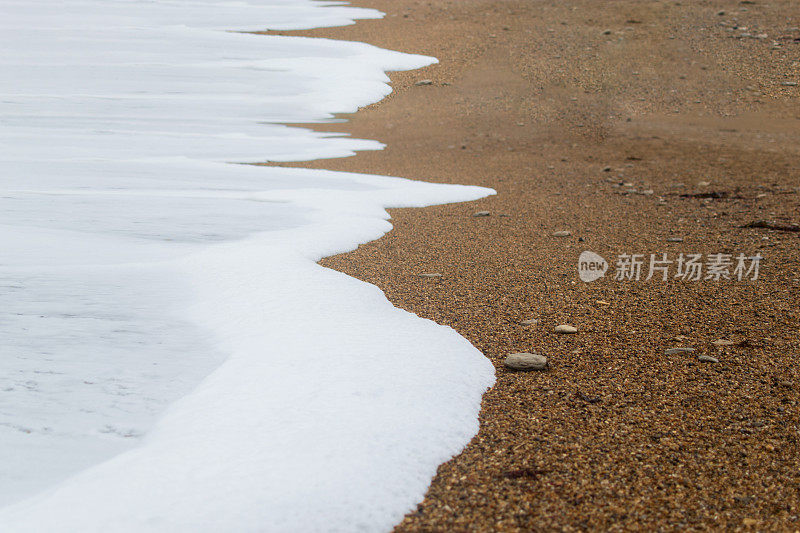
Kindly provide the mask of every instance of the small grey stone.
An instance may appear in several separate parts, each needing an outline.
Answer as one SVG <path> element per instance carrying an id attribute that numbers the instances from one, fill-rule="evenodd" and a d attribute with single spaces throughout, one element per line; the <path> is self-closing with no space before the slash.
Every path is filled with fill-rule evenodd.
<path id="1" fill-rule="evenodd" d="M 667 242 L 670 242 L 679 243 L 684 241 L 684 239 L 680 237 L 669 237 L 671 238 L 667 238 Z"/>
<path id="2" fill-rule="evenodd" d="M 571 232 L 566 230 L 561 230 L 553 233 L 552 235 L 556 237 L 569 237 L 571 234 Z"/>
<path id="3" fill-rule="evenodd" d="M 717 363 L 720 361 L 716 358 L 711 356 L 705 355 L 701 355 L 697 358 L 699 362 L 710 363 Z"/>
<path id="4" fill-rule="evenodd" d="M 414 84 L 417 86 L 426 86 L 433 85 L 433 80 L 427 79 L 422 80 L 418 81 Z"/>
<path id="5" fill-rule="evenodd" d="M 488 211 L 478 211 L 480 212 L 475 212 L 473 215 L 473 217 L 487 217 L 491 215 L 492 214 Z"/>
<path id="6" fill-rule="evenodd" d="M 676 348 L 672 348 L 665 350 L 665 354 L 668 355 L 676 355 L 674 354 L 693 352 L 695 351 L 695 348 L 691 347 L 678 347 Z"/>
<path id="7" fill-rule="evenodd" d="M 521 325 L 529 326 L 533 325 L 537 325 L 539 323 L 539 319 L 528 319 L 530 320 L 525 320 L 520 322 Z"/>
<path id="8" fill-rule="evenodd" d="M 511 369 L 516 370 L 528 371 L 531 370 L 545 370 L 549 364 L 546 357 L 537 353 L 515 353 L 506 357 L 504 361 L 505 366 Z"/>
<path id="9" fill-rule="evenodd" d="M 780 85 L 784 86 L 793 87 L 798 85 L 798 83 L 793 81 L 785 81 L 787 82 L 782 82 L 782 84 Z"/>
<path id="10" fill-rule="evenodd" d="M 430 278 L 437 278 L 442 277 L 442 274 L 440 273 L 423 273 L 425 274 L 420 274 L 421 277 Z"/>
<path id="11" fill-rule="evenodd" d="M 573 334 L 577 333 L 578 329 L 573 326 L 564 324 L 565 325 L 559 325 L 554 328 L 554 332 L 564 334 Z"/>

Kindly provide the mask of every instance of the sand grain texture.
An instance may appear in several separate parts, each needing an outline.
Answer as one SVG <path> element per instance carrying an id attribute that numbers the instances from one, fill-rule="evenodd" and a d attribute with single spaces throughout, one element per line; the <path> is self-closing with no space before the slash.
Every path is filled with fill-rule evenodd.
<path id="1" fill-rule="evenodd" d="M 709 529 L 794 531 L 800 529 L 798 299 L 800 276 L 797 232 L 784 230 L 800 220 L 800 86 L 800 54 L 800 5 L 793 1 L 748 2 L 582 1 L 560 2 L 476 0 L 449 1 L 363 0 L 354 3 L 387 12 L 386 20 L 296 34 L 365 41 L 385 48 L 437 56 L 442 63 L 419 71 L 393 74 L 394 95 L 349 117 L 349 122 L 314 127 L 384 141 L 387 150 L 300 165 L 493 187 L 499 195 L 478 202 L 392 212 L 394 232 L 353 252 L 321 263 L 381 287 L 396 306 L 455 328 L 496 363 L 498 383 L 484 398 L 480 432 L 460 456 L 441 466 L 423 503 L 398 526 L 396 531 L 664 530 Z M 608 277 L 585 285 L 577 276 L 577 257 L 588 249 L 613 262 L 619 254 L 759 253 L 764 257 L 759 281 L 616 281 Z M 548 372 L 518 373 L 504 368 L 503 359 L 513 352 L 541 352 L 551 362 Z M 578 335 L 555 335 L 558 324 L 575 324 Z M 665 350 L 686 345 L 697 351 L 666 355 Z M 699 363 L 699 355 L 715 356 L 720 363 Z"/>

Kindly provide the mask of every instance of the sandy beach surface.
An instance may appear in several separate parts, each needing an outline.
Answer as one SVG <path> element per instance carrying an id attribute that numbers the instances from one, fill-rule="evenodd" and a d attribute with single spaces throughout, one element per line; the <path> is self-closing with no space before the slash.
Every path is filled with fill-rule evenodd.
<path id="1" fill-rule="evenodd" d="M 496 188 L 498 195 L 477 202 L 392 211 L 394 230 L 384 238 L 321 263 L 379 286 L 396 306 L 455 328 L 496 365 L 498 384 L 484 396 L 480 432 L 460 455 L 440 467 L 424 501 L 398 525 L 397 531 L 666 530 L 800 531 L 800 396 L 799 341 L 800 252 L 800 4 L 793 0 L 745 1 L 647 1 L 359 0 L 353 4 L 386 11 L 387 18 L 334 29 L 277 33 L 365 41 L 385 48 L 435 56 L 441 63 L 422 70 L 391 75 L 395 91 L 387 100 L 317 129 L 383 141 L 388 148 L 345 159 L 316 161 L 298 166 L 393 175 L 438 182 L 480 185 Z M 516 372 L 503 367 L 506 355 L 516 352 L 539 352 L 549 359 L 548 371 Z M 584 251 L 594 252 L 610 263 L 605 277 L 586 284 L 578 275 L 578 257 Z M 677 278 L 680 254 L 701 254 L 701 280 Z M 762 257 L 757 280 L 735 273 L 738 255 Z M 616 265 L 622 254 L 643 256 L 639 281 L 633 271 Z M 668 269 L 666 282 L 658 268 L 648 281 L 652 253 Z M 573 324 L 577 334 L 556 334 L 555 326 Z"/>

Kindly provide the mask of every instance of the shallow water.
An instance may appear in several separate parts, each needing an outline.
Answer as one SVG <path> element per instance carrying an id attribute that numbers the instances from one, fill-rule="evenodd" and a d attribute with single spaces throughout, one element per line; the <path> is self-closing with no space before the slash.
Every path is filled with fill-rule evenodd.
<path id="1" fill-rule="evenodd" d="M 235 164 L 349 156 L 358 150 L 381 149 L 380 143 L 283 126 L 275 122 L 314 122 L 378 100 L 390 91 L 384 71 L 422 67 L 433 59 L 385 51 L 359 43 L 246 34 L 226 30 L 283 29 L 336 25 L 378 16 L 378 12 L 304 0 L 270 0 L 241 3 L 206 1 L 25 0 L 0 3 L 0 457 L 0 505 L 52 490 L 0 512 L 3 530 L 282 529 L 387 528 L 421 496 L 437 464 L 459 449 L 475 430 L 479 397 L 491 380 L 491 365 L 455 332 L 394 309 L 376 289 L 314 264 L 322 256 L 348 250 L 389 230 L 385 208 L 475 199 L 490 193 L 487 189 L 423 184 L 395 178 Z M 304 503 L 312 494 L 327 501 L 310 515 Z M 449 371 L 459 364 L 458 380 Z"/>

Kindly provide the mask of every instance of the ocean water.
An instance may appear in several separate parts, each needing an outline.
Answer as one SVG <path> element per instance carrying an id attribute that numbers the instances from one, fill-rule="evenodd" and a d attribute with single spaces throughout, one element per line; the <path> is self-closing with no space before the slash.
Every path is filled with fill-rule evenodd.
<path id="1" fill-rule="evenodd" d="M 420 500 L 438 465 L 460 450 L 476 431 L 480 397 L 493 380 L 493 367 L 474 347 L 450 329 L 394 308 L 377 288 L 316 265 L 321 257 L 349 250 L 392 229 L 385 208 L 474 200 L 493 192 L 484 188 L 437 185 L 399 178 L 243 164 L 350 156 L 360 150 L 382 149 L 380 143 L 281 125 L 324 121 L 379 100 L 391 91 L 385 71 L 420 68 L 436 60 L 349 42 L 249 34 L 245 31 L 333 26 L 381 16 L 377 11 L 309 0 L 0 0 L 0 458 L 0 531 L 372 531 L 388 529 Z"/>

